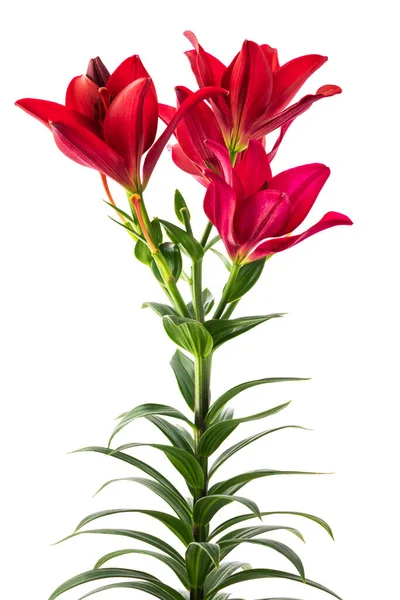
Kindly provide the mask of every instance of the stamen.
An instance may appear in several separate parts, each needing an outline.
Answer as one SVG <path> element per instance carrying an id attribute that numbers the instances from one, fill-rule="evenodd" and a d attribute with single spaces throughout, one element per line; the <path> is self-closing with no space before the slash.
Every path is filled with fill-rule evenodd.
<path id="1" fill-rule="evenodd" d="M 110 97 L 108 89 L 105 87 L 100 87 L 98 90 L 99 95 L 103 106 L 104 110 L 107 111 L 110 105 Z"/>
<path id="2" fill-rule="evenodd" d="M 141 228 L 146 241 L 152 254 L 157 254 L 158 250 L 154 244 L 146 228 L 142 213 L 140 203 L 141 205 L 141 197 L 137 194 L 133 193 L 129 198 L 129 200 L 132 204 L 134 208 Z"/>
<path id="3" fill-rule="evenodd" d="M 117 208 L 116 204 L 111 194 L 108 184 L 106 176 L 104 174 L 100 174 L 104 189 L 108 198 L 109 202 L 116 208 Z M 119 212 L 118 214 L 120 218 L 123 223 L 125 223 L 128 221 Z"/>

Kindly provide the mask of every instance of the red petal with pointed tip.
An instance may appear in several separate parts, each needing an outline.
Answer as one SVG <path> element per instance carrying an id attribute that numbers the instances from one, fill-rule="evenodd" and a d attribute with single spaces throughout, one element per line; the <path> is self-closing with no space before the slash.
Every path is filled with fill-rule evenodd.
<path id="1" fill-rule="evenodd" d="M 272 161 L 276 155 L 278 150 L 285 135 L 290 126 L 293 122 L 293 120 L 290 121 L 286 122 L 281 128 L 279 135 L 272 149 L 268 154 L 268 159 L 271 163 Z M 266 138 L 261 138 L 264 139 Z"/>
<path id="2" fill-rule="evenodd" d="M 290 204 L 286 195 L 276 190 L 262 190 L 247 198 L 237 206 L 234 218 L 234 225 L 235 237 L 238 243 L 242 246 L 241 253 L 245 255 L 260 242 L 266 238 L 282 235 L 290 215 Z"/>
<path id="3" fill-rule="evenodd" d="M 217 159 L 218 163 L 218 171 L 220 171 L 228 185 L 232 186 L 233 178 L 233 172 L 228 150 L 221 144 L 212 140 L 207 140 L 206 145 L 210 148 Z"/>
<path id="4" fill-rule="evenodd" d="M 335 212 L 329 212 L 317 223 L 303 233 L 298 235 L 279 238 L 269 240 L 259 245 L 251 254 L 248 258 L 248 262 L 257 260 L 265 257 L 271 254 L 285 250 L 295 245 L 313 235 L 319 232 L 332 227 L 340 225 L 353 225 L 352 221 L 345 215 Z"/>
<path id="5" fill-rule="evenodd" d="M 66 92 L 66 99 L 65 103 L 67 108 L 74 110 L 93 120 L 94 118 L 94 105 L 100 98 L 98 91 L 99 87 L 89 78 L 85 75 L 80 75 L 71 80 Z"/>
<path id="6" fill-rule="evenodd" d="M 148 78 L 150 77 L 147 71 L 143 65 L 138 55 L 133 55 L 122 62 L 110 76 L 107 82 L 106 86 L 110 93 L 114 98 L 126 87 L 133 82 L 141 78 Z"/>
<path id="7" fill-rule="evenodd" d="M 156 135 L 158 120 L 158 104 L 154 86 L 151 80 L 147 78 L 142 78 L 131 83 L 121 91 L 111 104 L 107 112 L 104 124 L 104 136 L 106 141 L 124 160 L 129 175 L 138 183 L 140 176 L 139 168 L 142 155 L 153 143 Z"/>
<path id="8" fill-rule="evenodd" d="M 260 190 L 266 182 L 270 180 L 272 176 L 271 170 L 267 154 L 261 142 L 254 140 L 250 140 L 247 150 L 244 152 L 241 160 L 235 164 L 234 170 L 240 181 L 246 196 L 250 196 Z"/>
<path id="9" fill-rule="evenodd" d="M 231 73 L 229 86 L 230 96 L 230 104 L 234 126 L 234 135 L 237 135 L 239 146 L 241 141 L 245 136 L 247 141 L 247 133 L 251 125 L 264 114 L 267 109 L 273 87 L 273 79 L 271 70 L 263 53 L 256 43 L 249 41 L 245 41 L 239 54 L 234 63 Z"/>
<path id="10" fill-rule="evenodd" d="M 215 116 L 210 107 L 202 101 L 192 108 L 180 122 L 177 127 L 175 134 L 183 151 L 187 154 L 188 158 L 202 168 L 208 167 L 215 168 L 215 158 L 213 153 L 205 143 L 205 140 L 213 140 L 220 144 L 224 144 L 224 140 L 219 126 Z M 179 85 L 176 89 L 176 91 L 179 106 L 194 93 L 187 88 Z"/>
<path id="11" fill-rule="evenodd" d="M 278 190 L 287 194 L 290 202 L 290 218 L 285 229 L 280 233 L 283 235 L 292 232 L 302 223 L 309 213 L 313 205 L 330 174 L 330 169 L 322 164 L 314 163 L 293 168 L 279 174 L 269 181 L 269 188 Z"/>
<path id="12" fill-rule="evenodd" d="M 208 218 L 217 229 L 222 239 L 231 258 L 235 260 L 238 248 L 233 233 L 233 223 L 236 201 L 234 190 L 223 179 L 214 173 L 212 176 L 213 179 L 207 190 L 204 200 L 204 210 Z"/>
<path id="13" fill-rule="evenodd" d="M 161 120 L 167 125 L 168 125 L 173 118 L 175 114 L 177 109 L 168 105 L 163 104 L 159 103 L 158 108 L 158 115 Z"/>
<path id="14" fill-rule="evenodd" d="M 186 99 L 176 112 L 173 118 L 167 127 L 149 151 L 145 159 L 143 169 L 143 189 L 145 188 L 162 152 L 180 121 L 190 109 L 191 109 L 199 102 L 216 95 L 224 95 L 227 93 L 225 89 L 209 87 L 198 90 Z"/>
<path id="15" fill-rule="evenodd" d="M 174 144 L 171 150 L 173 162 L 182 170 L 187 173 L 191 175 L 201 184 L 206 187 L 209 185 L 210 181 L 205 176 L 200 168 L 188 158 L 181 148 L 179 144 Z"/>
<path id="16" fill-rule="evenodd" d="M 15 103 L 16 105 L 51 129 L 49 121 L 57 121 L 61 120 L 67 123 L 77 123 L 83 125 L 87 125 L 87 120 L 79 114 L 57 103 L 39 99 L 25 98 L 19 100 Z"/>
<path id="17" fill-rule="evenodd" d="M 280 66 L 278 56 L 278 50 L 266 44 L 264 44 L 260 46 L 260 47 L 263 53 L 266 58 L 272 72 L 275 72 Z"/>
<path id="18" fill-rule="evenodd" d="M 320 55 L 306 55 L 293 59 L 275 71 L 273 78 L 273 92 L 265 116 L 272 116 L 286 108 L 308 78 L 328 60 L 328 58 Z"/>
<path id="19" fill-rule="evenodd" d="M 266 135 L 276 129 L 287 123 L 292 121 L 298 116 L 310 108 L 313 103 L 323 98 L 335 95 L 341 93 L 342 89 L 338 86 L 332 85 L 327 85 L 320 88 L 315 95 L 308 95 L 304 97 L 296 103 L 292 105 L 281 113 L 274 117 L 266 119 L 262 118 L 255 122 L 251 128 L 249 133 L 255 138 L 259 138 Z"/>
<path id="20" fill-rule="evenodd" d="M 128 177 L 122 157 L 120 156 L 104 142 L 94 134 L 83 127 L 76 124 L 72 125 L 60 121 L 52 123 L 52 129 L 56 143 L 60 150 L 71 159 L 81 165 L 94 169 L 111 178 L 130 190 L 134 189 L 133 183 Z"/>

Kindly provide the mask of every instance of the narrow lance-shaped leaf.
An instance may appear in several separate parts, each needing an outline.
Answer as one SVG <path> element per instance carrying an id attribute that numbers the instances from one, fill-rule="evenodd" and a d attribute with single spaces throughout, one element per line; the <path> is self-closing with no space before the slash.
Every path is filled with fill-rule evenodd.
<path id="1" fill-rule="evenodd" d="M 193 454 L 194 450 L 194 443 L 193 436 L 184 428 L 170 423 L 161 417 L 153 415 L 145 418 L 155 425 L 168 439 L 174 446 L 181 448 Z"/>
<path id="2" fill-rule="evenodd" d="M 167 334 L 172 340 L 175 343 L 197 357 L 207 357 L 213 349 L 213 339 L 205 327 L 199 322 L 194 320 L 171 316 L 163 317 L 163 323 Z"/>
<path id="3" fill-rule="evenodd" d="M 200 243 L 192 236 L 184 230 L 170 222 L 164 220 L 160 220 L 160 222 L 164 228 L 173 243 L 181 246 L 193 260 L 197 261 L 201 259 L 204 255 L 204 250 Z"/>
<path id="4" fill-rule="evenodd" d="M 300 517 L 305 518 L 314 522 L 321 526 L 330 536 L 333 540 L 334 538 L 333 533 L 331 528 L 328 523 L 319 517 L 308 513 L 297 512 L 293 511 L 270 511 L 266 512 L 261 512 L 262 517 L 267 516 L 279 514 L 299 516 Z M 221 533 L 227 529 L 237 524 L 254 518 L 254 516 L 250 514 L 243 514 L 231 518 L 225 521 L 218 526 L 210 535 L 210 539 Z"/>
<path id="5" fill-rule="evenodd" d="M 181 582 L 188 590 L 189 584 L 185 567 L 181 562 L 167 555 L 157 552 L 141 549 L 130 549 L 123 549 L 108 553 L 101 557 L 95 564 L 94 569 L 98 569 L 111 560 L 118 557 L 133 554 L 138 554 L 150 556 L 159 560 L 168 566 L 177 576 Z"/>
<path id="6" fill-rule="evenodd" d="M 188 504 L 175 495 L 171 490 L 160 483 L 151 479 L 136 477 L 126 477 L 124 478 L 119 478 L 108 481 L 101 486 L 95 495 L 110 485 L 115 483 L 124 481 L 138 483 L 146 487 L 162 499 L 172 508 L 179 518 L 189 526 L 191 526 L 191 522 L 192 512 Z"/>
<path id="7" fill-rule="evenodd" d="M 224 546 L 224 544 L 227 545 L 231 542 L 236 542 L 239 544 L 246 543 L 264 546 L 272 549 L 282 555 L 290 561 L 294 566 L 298 572 L 303 581 L 305 581 L 305 575 L 304 566 L 299 556 L 288 546 L 280 542 L 274 540 L 264 539 L 247 539 L 235 538 L 231 538 L 220 544 L 222 549 Z"/>
<path id="8" fill-rule="evenodd" d="M 244 505 L 255 515 L 261 519 L 261 513 L 256 503 L 250 499 L 238 496 L 231 496 L 221 494 L 217 495 L 208 495 L 200 499 L 194 504 L 193 513 L 193 519 L 194 523 L 200 526 L 207 525 L 219 510 L 232 502 L 237 502 Z"/>
<path id="9" fill-rule="evenodd" d="M 160 581 L 155 582 L 139 581 L 130 581 L 128 582 L 123 582 L 106 585 L 91 591 L 80 597 L 79 600 L 82 600 L 97 593 L 113 589 L 133 589 L 145 592 L 161 600 L 185 600 L 184 596 L 182 595 L 173 588 Z"/>
<path id="10" fill-rule="evenodd" d="M 305 544 L 305 540 L 301 532 L 295 528 L 289 526 L 279 525 L 266 525 L 262 525 L 250 526 L 233 530 L 217 540 L 218 545 L 221 545 L 221 555 L 223 559 L 228 554 L 241 542 L 236 541 L 232 541 L 233 539 L 240 540 L 250 540 L 264 533 L 268 533 L 281 530 L 290 532 L 297 537 Z M 211 540 L 215 535 L 215 531 L 208 536 Z"/>
<path id="11" fill-rule="evenodd" d="M 186 553 L 186 560 L 187 572 L 190 585 L 193 588 L 198 589 L 202 587 L 212 562 L 218 568 L 220 551 L 218 545 L 205 542 L 192 542 L 188 547 Z"/>
<path id="12" fill-rule="evenodd" d="M 180 390 L 187 404 L 191 410 L 194 410 L 194 395 L 195 383 L 194 365 L 193 361 L 178 349 L 177 349 L 172 358 L 170 364 L 173 370 Z"/>
<path id="13" fill-rule="evenodd" d="M 227 341 L 236 337 L 271 319 L 282 317 L 284 313 L 276 313 L 263 316 L 243 317 L 229 320 L 225 319 L 215 319 L 205 322 L 204 326 L 211 335 L 214 342 L 214 348 L 217 348 Z"/>
<path id="14" fill-rule="evenodd" d="M 213 568 L 207 576 L 204 585 L 204 591 L 207 596 L 209 591 L 210 590 L 215 587 L 225 579 L 237 571 L 241 569 L 245 570 L 251 568 L 251 564 L 237 561 L 232 562 L 228 562 L 220 563 L 219 568 Z M 214 600 L 220 595 L 218 593 L 214 598 Z M 220 600 L 227 600 L 227 598 L 223 598 Z"/>
<path id="15" fill-rule="evenodd" d="M 283 404 L 250 416 L 232 419 L 228 421 L 221 421 L 210 426 L 205 432 L 201 438 L 198 447 L 198 452 L 200 456 L 210 456 L 236 428 L 240 424 L 262 419 L 275 414 L 279 412 L 288 406 L 291 403 L 289 402 Z"/>
<path id="16" fill-rule="evenodd" d="M 121 419 L 117 426 L 115 427 L 109 440 L 109 446 L 116 434 L 133 421 L 139 418 L 147 417 L 153 415 L 160 415 L 169 417 L 184 421 L 191 426 L 194 426 L 188 417 L 187 417 L 181 412 L 173 407 L 167 405 L 151 403 L 143 404 L 136 407 L 130 411 L 118 417 Z"/>
<path id="17" fill-rule="evenodd" d="M 263 578 L 281 578 L 303 583 L 303 581 L 300 576 L 294 574 L 276 570 L 268 569 L 250 569 L 232 575 L 216 587 L 210 592 L 210 596 L 214 593 L 228 586 L 245 581 L 253 580 Z M 342 600 L 337 594 L 324 586 L 316 582 L 309 579 L 306 579 L 304 583 L 310 586 L 325 592 L 333 596 L 339 600 Z"/>
<path id="18" fill-rule="evenodd" d="M 227 403 L 241 392 L 256 386 L 273 383 L 303 381 L 307 378 L 287 377 L 275 377 L 273 378 L 264 378 L 245 382 L 237 385 L 230 389 L 219 397 L 211 406 L 206 416 L 206 421 L 208 424 L 212 422 L 218 414 Z"/>
<path id="19" fill-rule="evenodd" d="M 70 535 L 55 543 L 54 545 L 56 545 L 67 540 L 74 538 L 81 535 L 91 534 L 100 535 L 115 535 L 137 540 L 148 544 L 164 552 L 178 561 L 182 561 L 182 564 L 184 564 L 183 558 L 176 549 L 171 546 L 161 539 L 148 533 L 135 530 L 117 528 L 103 528 L 99 529 L 78 531 Z"/>
<path id="20" fill-rule="evenodd" d="M 260 469 L 243 473 L 213 485 L 208 492 L 211 494 L 222 493 L 231 494 L 235 493 L 245 485 L 251 481 L 263 477 L 278 475 L 325 475 L 329 473 L 297 471 L 283 471 L 268 469 Z"/>
<path id="21" fill-rule="evenodd" d="M 145 446 L 157 449 L 164 453 L 178 471 L 184 478 L 189 485 L 196 489 L 201 489 L 204 484 L 204 474 L 198 461 L 194 457 L 194 456 L 185 450 L 173 446 L 158 444 L 136 443 L 131 443 L 129 444 L 125 444 L 115 450 L 114 452 L 120 452 L 129 449 Z"/>
<path id="22" fill-rule="evenodd" d="M 158 316 L 162 317 L 170 315 L 178 316 L 178 314 L 176 310 L 172 307 L 168 305 L 160 303 L 152 302 L 147 302 L 142 305 L 142 308 L 150 307 Z"/>
<path id="23" fill-rule="evenodd" d="M 242 297 L 256 284 L 261 275 L 265 265 L 265 259 L 262 259 L 242 265 L 237 276 L 226 298 L 226 302 L 230 303 L 240 299 Z"/>
<path id="24" fill-rule="evenodd" d="M 260 432 L 242 440 L 230 447 L 225 451 L 216 459 L 212 465 L 209 470 L 209 478 L 211 478 L 215 473 L 222 465 L 225 462 L 230 458 L 237 452 L 245 447 L 250 444 L 265 436 L 278 431 L 286 429 L 299 429 L 306 430 L 308 429 L 300 426 L 291 425 L 287 425 Z"/>
<path id="25" fill-rule="evenodd" d="M 156 577 L 144 572 L 135 570 L 115 568 L 109 569 L 102 569 L 86 571 L 66 581 L 53 592 L 49 598 L 49 600 L 53 600 L 63 593 L 80 585 L 89 582 L 112 577 L 120 577 L 136 579 L 142 579 L 148 581 L 152 581 L 156 582 L 159 581 Z"/>

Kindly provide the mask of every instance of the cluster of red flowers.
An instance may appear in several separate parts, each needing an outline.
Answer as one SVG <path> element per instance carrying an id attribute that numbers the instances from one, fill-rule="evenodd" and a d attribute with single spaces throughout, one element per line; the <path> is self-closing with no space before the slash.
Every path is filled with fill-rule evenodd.
<path id="1" fill-rule="evenodd" d="M 318 55 L 308 55 L 296 58 L 280 67 L 277 50 L 246 40 L 228 68 L 201 47 L 193 33 L 187 32 L 186 36 L 195 48 L 186 53 L 199 87 L 195 93 L 184 87 L 176 87 L 177 108 L 159 104 L 153 82 L 137 54 L 127 59 L 110 75 L 99 57 L 90 61 L 86 75 L 74 77 L 67 88 L 65 105 L 43 100 L 25 98 L 16 104 L 46 125 L 52 132 L 58 148 L 75 162 L 99 171 L 103 179 L 110 176 L 132 194 L 142 195 L 162 151 L 173 133 L 178 141 L 172 148 L 172 156 L 176 165 L 196 178 L 207 188 L 204 203 L 206 215 L 218 231 L 232 260 L 238 263 L 253 261 L 283 250 L 324 229 L 337 225 L 352 224 L 348 216 L 330 211 L 317 223 L 301 234 L 289 236 L 306 218 L 331 171 L 324 165 L 316 163 L 295 167 L 272 177 L 270 165 L 291 123 L 315 102 L 341 92 L 339 86 L 327 85 L 291 104 L 293 99 L 305 82 L 328 58 Z M 273 147 L 268 153 L 265 148 L 266 136 L 276 129 L 281 129 Z M 168 125 L 156 141 L 159 117 Z"/>

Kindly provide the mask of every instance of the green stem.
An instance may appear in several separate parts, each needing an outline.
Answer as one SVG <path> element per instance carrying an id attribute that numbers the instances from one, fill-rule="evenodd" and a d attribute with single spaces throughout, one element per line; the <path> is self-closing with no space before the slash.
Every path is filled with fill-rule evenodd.
<path id="1" fill-rule="evenodd" d="M 193 305 L 196 318 L 199 322 L 204 322 L 204 311 L 202 289 L 202 259 L 197 261 L 193 261 L 192 272 L 192 289 Z"/>
<path id="2" fill-rule="evenodd" d="M 238 304 L 240 301 L 240 299 L 239 299 L 229 304 L 229 305 L 225 310 L 222 316 L 222 319 L 226 319 L 230 318 L 230 317 L 236 308 Z"/>
<path id="3" fill-rule="evenodd" d="M 241 267 L 241 265 L 233 262 L 230 273 L 229 278 L 224 288 L 222 296 L 219 304 L 213 316 L 213 319 L 220 319 L 228 303 L 227 299 L 229 296 L 229 294 L 232 289 Z"/>
<path id="4" fill-rule="evenodd" d="M 162 253 L 159 250 L 151 255 L 152 256 L 163 279 L 165 285 L 176 309 L 181 316 L 190 318 L 190 314 L 185 302 L 177 287 L 176 282 Z"/>
<path id="5" fill-rule="evenodd" d="M 207 357 L 197 357 L 195 360 L 195 403 L 194 412 L 195 434 L 195 456 L 203 471 L 204 477 L 204 484 L 202 490 L 197 490 L 194 499 L 194 503 L 199 499 L 207 495 L 208 485 L 208 461 L 207 457 L 201 457 L 198 453 L 198 448 L 199 442 L 206 429 L 206 423 L 205 419 L 210 406 L 210 383 L 211 373 L 212 353 Z M 195 541 L 206 541 L 207 535 L 207 526 L 193 526 L 193 533 Z"/>
<path id="6" fill-rule="evenodd" d="M 208 223 L 201 238 L 200 242 L 203 247 L 206 245 L 208 239 L 210 234 L 213 227 L 213 223 L 209 222 Z"/>

